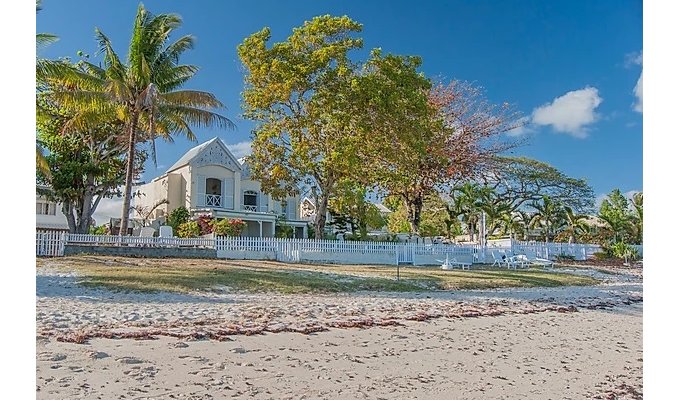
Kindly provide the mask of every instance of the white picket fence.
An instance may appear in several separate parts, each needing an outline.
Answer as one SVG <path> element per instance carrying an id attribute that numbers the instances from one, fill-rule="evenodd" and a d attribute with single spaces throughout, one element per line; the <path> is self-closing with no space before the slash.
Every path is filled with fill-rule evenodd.
<path id="1" fill-rule="evenodd" d="M 549 259 L 554 259 L 560 256 L 572 256 L 576 260 L 586 260 L 591 257 L 597 252 L 602 251 L 602 248 L 598 245 L 592 244 L 566 243 L 525 242 L 512 240 L 510 247 L 510 251 L 514 254 L 519 254 L 532 255 L 538 257 Z"/>
<path id="2" fill-rule="evenodd" d="M 489 262 L 492 258 L 491 251 L 504 250 L 513 254 L 524 254 L 553 259 L 561 255 L 573 256 L 577 260 L 586 260 L 602 249 L 598 245 L 586 244 L 551 243 L 511 241 L 508 246 L 497 246 L 484 248 L 476 244 L 426 244 L 387 242 L 319 240 L 246 237 L 187 238 L 172 238 L 70 234 L 58 232 L 36 232 L 36 256 L 64 256 L 64 245 L 126 246 L 149 247 L 194 247 L 215 249 L 219 258 L 242 259 L 267 259 L 288 262 L 324 262 L 346 264 L 395 264 L 434 265 L 441 264 L 446 257 L 462 262 L 481 263 Z M 642 245 L 638 251 L 642 254 Z"/>
<path id="3" fill-rule="evenodd" d="M 64 252 L 65 238 L 66 234 L 65 232 L 51 231 L 36 231 L 36 256 L 63 256 Z"/>

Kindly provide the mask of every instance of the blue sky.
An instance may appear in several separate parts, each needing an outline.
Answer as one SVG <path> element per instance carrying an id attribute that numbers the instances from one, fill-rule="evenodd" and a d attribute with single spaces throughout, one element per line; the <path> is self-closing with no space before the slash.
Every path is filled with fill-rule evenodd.
<path id="1" fill-rule="evenodd" d="M 193 34 L 197 40 L 195 49 L 187 52 L 182 62 L 199 65 L 200 71 L 186 88 L 212 91 L 228 107 L 224 114 L 237 124 L 237 131 L 196 130 L 199 143 L 217 135 L 240 152 L 247 148 L 252 124 L 239 117 L 243 76 L 235 47 L 247 36 L 267 26 L 271 28 L 274 41 L 286 39 L 293 28 L 319 14 L 346 15 L 363 24 L 364 49 L 355 53 L 355 59 L 365 59 L 372 48 L 379 47 L 385 52 L 423 57 L 422 71 L 429 76 L 470 81 L 485 88 L 488 100 L 498 103 L 506 101 L 515 105 L 531 123 L 521 134 L 529 143 L 513 152 L 550 163 L 571 176 L 586 178 L 599 196 L 619 187 L 623 192 L 642 190 L 642 120 L 641 103 L 642 41 L 642 1 L 621 0 L 539 1 L 520 0 L 474 1 L 310 1 L 260 1 L 238 2 L 199 1 L 183 2 L 145 1 L 144 5 L 153 13 L 173 12 L 183 16 L 184 23 L 178 34 Z M 94 28 L 98 27 L 109 36 L 118 52 L 125 55 L 137 3 L 132 1 L 44 0 L 37 18 L 37 31 L 53 33 L 61 37 L 58 42 L 41 51 L 40 56 L 50 58 L 69 56 L 75 59 L 78 49 L 95 56 Z M 149 163 L 143 178 L 147 180 L 159 175 L 194 144 L 179 138 L 172 144 L 158 143 L 158 169 Z"/>

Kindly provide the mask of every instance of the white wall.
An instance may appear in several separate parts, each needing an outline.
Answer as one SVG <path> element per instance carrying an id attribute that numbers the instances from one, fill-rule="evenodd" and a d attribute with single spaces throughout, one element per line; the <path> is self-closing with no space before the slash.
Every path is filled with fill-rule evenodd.
<path id="1" fill-rule="evenodd" d="M 50 203 L 50 209 L 54 209 L 54 215 L 49 215 L 37 214 L 37 208 L 36 211 L 36 228 L 55 229 L 68 229 L 68 223 L 65 216 L 62 211 L 62 204 L 46 200 L 43 196 L 36 195 L 36 208 L 38 203 Z"/>

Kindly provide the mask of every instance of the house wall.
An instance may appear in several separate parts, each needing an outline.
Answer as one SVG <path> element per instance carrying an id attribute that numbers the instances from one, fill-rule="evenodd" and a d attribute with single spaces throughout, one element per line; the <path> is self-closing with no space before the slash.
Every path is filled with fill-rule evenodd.
<path id="1" fill-rule="evenodd" d="M 203 203 L 199 201 L 199 188 L 203 188 L 203 193 L 205 193 L 204 182 L 203 186 L 199 186 L 199 179 L 215 178 L 223 181 L 225 188 L 223 193 L 233 193 L 236 197 L 235 173 L 223 166 L 215 165 L 204 165 L 206 166 L 191 167 L 189 174 L 191 178 L 190 208 L 203 207 Z M 228 209 L 235 209 L 236 201 L 235 199 L 232 207 L 224 207 Z M 223 198 L 223 205 L 226 205 L 226 199 Z"/>
<path id="2" fill-rule="evenodd" d="M 54 215 L 50 215 L 38 214 L 36 209 L 36 228 L 41 229 L 68 229 L 68 223 L 65 216 L 62 211 L 62 204 L 50 201 L 40 195 L 36 195 L 36 207 L 37 209 L 37 203 L 49 203 L 51 208 L 52 206 L 55 211 Z M 102 222 L 97 221 L 98 225 Z"/>

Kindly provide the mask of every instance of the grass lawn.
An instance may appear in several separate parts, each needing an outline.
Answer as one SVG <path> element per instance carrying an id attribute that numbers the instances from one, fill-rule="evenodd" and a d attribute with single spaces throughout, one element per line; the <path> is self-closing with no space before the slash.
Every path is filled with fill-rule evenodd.
<path id="1" fill-rule="evenodd" d="M 175 259 L 151 259 L 91 256 L 76 256 L 56 259 L 37 259 L 38 266 L 45 264 L 67 271 L 77 272 L 83 279 L 83 285 L 120 290 L 189 292 L 197 290 L 213 290 L 224 286 L 234 291 L 293 293 L 328 293 L 366 291 L 395 291 L 400 292 L 434 290 L 479 289 L 510 287 L 544 287 L 570 285 L 591 285 L 599 283 L 592 278 L 538 269 L 518 270 L 483 269 L 445 271 L 435 267 L 400 267 L 400 281 L 396 281 L 396 266 L 365 266 L 288 264 L 269 261 Z"/>

